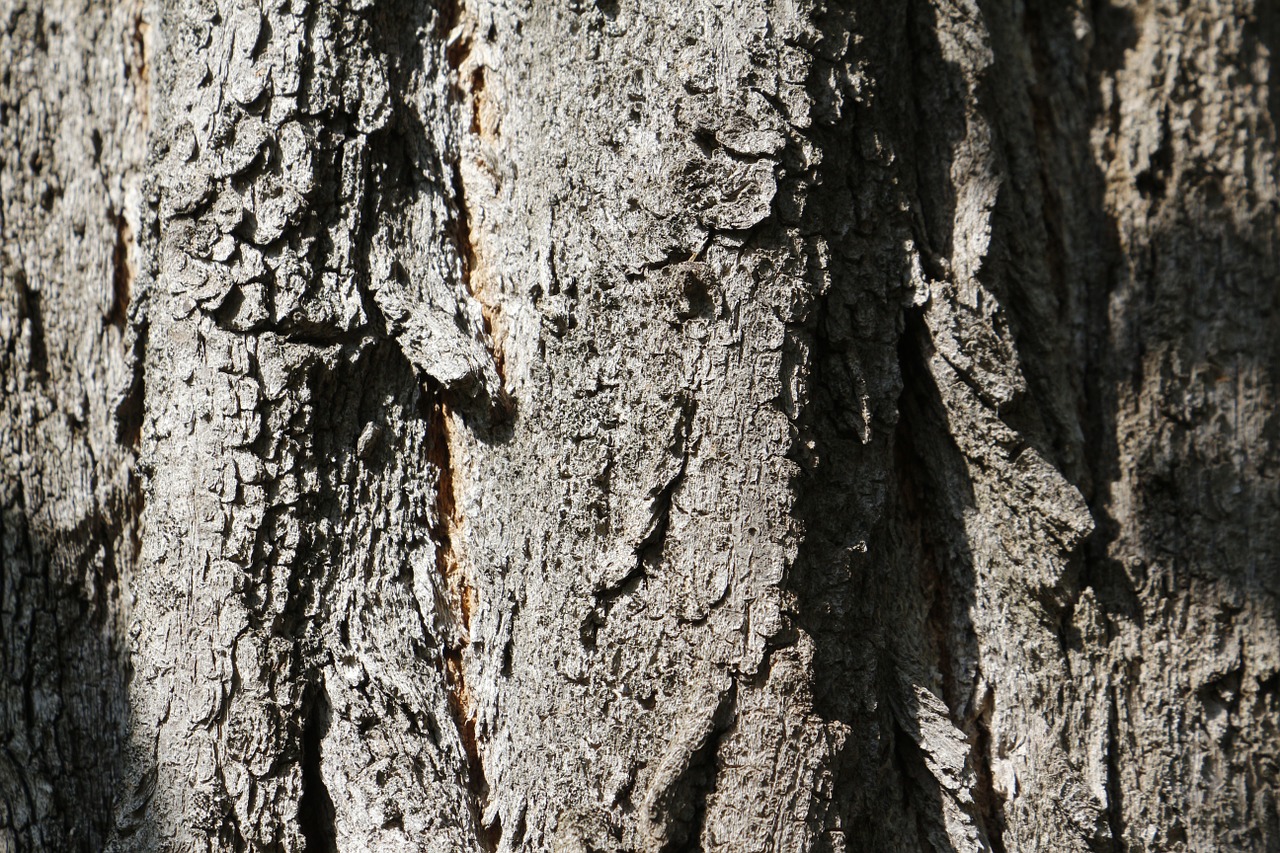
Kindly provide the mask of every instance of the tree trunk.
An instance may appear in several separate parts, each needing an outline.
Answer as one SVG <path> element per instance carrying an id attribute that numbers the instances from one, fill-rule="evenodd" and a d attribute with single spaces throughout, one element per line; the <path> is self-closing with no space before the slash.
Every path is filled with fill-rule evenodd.
<path id="1" fill-rule="evenodd" d="M 1280 16 L 1265 0 L 1091 3 L 547 0 L 0 0 L 0 850 L 225 851 L 1280 851 L 1280 425 L 1272 385 L 1280 368 L 1277 147 Z"/>

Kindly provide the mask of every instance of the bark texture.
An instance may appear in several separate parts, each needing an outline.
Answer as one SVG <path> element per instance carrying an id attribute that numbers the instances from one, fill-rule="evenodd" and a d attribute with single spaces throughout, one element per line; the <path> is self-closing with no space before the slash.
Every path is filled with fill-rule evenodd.
<path id="1" fill-rule="evenodd" d="M 149 118 L 148 21 L 137 3 L 0 3 L 0 850 L 100 850 L 107 841 L 123 769 L 129 713 L 128 678 L 129 579 L 138 555 L 135 522 L 140 484 L 134 465 L 140 410 L 128 393 L 136 335 L 127 314 L 140 260 L 137 241 L 142 225 L 141 189 Z"/>
<path id="2" fill-rule="evenodd" d="M 0 664 L 0 850 L 225 851 L 1141 851 L 1280 850 L 1280 478 L 1277 142 L 1280 17 L 1266 2 L 978 2 L 378 0 L 0 0 Z"/>

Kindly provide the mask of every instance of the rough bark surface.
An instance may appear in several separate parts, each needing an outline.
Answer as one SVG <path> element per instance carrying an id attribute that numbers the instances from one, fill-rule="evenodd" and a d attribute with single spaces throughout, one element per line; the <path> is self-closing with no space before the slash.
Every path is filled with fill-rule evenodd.
<path id="1" fill-rule="evenodd" d="M 1280 17 L 1262 0 L 1000 3 L 983 0 L 692 2 L 416 0 L 0 0 L 0 850 L 227 851 L 1139 851 L 1280 850 L 1280 488 L 1277 146 Z"/>
<path id="2" fill-rule="evenodd" d="M 140 483 L 133 465 L 139 414 L 128 393 L 135 336 L 127 315 L 138 266 L 142 184 L 149 117 L 148 22 L 139 3 L 105 4 L 70 2 L 0 3 L 0 850 L 98 850 L 105 844 L 123 768 L 129 714 L 127 633 L 130 605 L 128 579 L 139 548 L 135 528 Z"/>

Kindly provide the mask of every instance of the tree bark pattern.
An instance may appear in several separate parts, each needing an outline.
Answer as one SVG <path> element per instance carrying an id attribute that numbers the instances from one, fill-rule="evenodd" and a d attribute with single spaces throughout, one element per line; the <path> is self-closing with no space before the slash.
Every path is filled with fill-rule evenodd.
<path id="1" fill-rule="evenodd" d="M 9 2 L 2 11 L 4 182 L 3 440 L 1 849 L 701 851 L 1280 850 L 1274 749 L 1280 723 L 1276 464 L 1276 89 L 1270 75 L 1280 22 L 1262 3 L 851 3 L 781 0 L 723 4 L 174 0 L 110 7 Z"/>
<path id="2" fill-rule="evenodd" d="M 101 850 L 112 827 L 111 812 L 122 774 L 129 712 L 127 633 L 130 602 L 128 579 L 138 548 L 135 528 L 139 482 L 133 463 L 138 418 L 128 403 L 136 338 L 127 319 L 139 257 L 140 205 L 149 115 L 148 23 L 138 3 L 0 3 L 0 850 Z"/>

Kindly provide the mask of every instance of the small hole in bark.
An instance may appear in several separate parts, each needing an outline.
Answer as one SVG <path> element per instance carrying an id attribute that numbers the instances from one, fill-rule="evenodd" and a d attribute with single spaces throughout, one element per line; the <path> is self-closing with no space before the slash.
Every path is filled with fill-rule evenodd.
<path id="1" fill-rule="evenodd" d="M 513 644 L 509 639 L 504 646 L 501 665 L 501 675 L 506 678 L 510 677 L 512 673 L 513 659 Z"/>
<path id="2" fill-rule="evenodd" d="M 694 133 L 693 139 L 695 143 L 704 156 L 711 157 L 714 151 L 720 146 L 714 132 L 706 129 L 700 129 Z"/>

